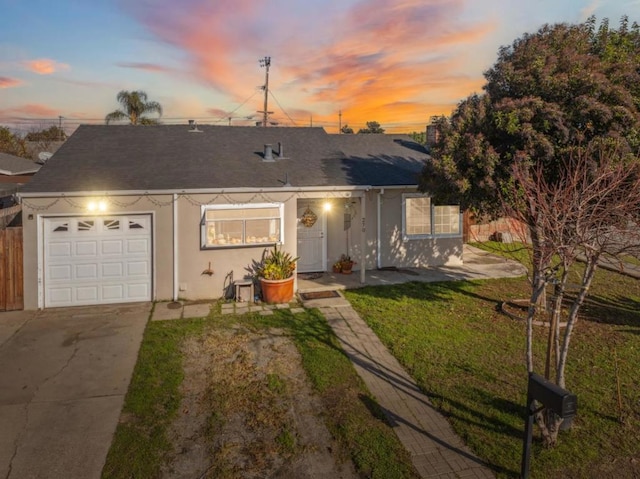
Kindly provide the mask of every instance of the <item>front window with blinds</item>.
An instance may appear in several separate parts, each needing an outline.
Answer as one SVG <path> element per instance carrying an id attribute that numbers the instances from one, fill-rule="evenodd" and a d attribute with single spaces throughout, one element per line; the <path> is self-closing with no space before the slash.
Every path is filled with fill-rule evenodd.
<path id="1" fill-rule="evenodd" d="M 405 234 L 408 236 L 427 235 L 431 235 L 431 203 L 429 197 L 405 197 Z"/>
<path id="2" fill-rule="evenodd" d="M 283 205 L 279 203 L 265 203 L 263 204 L 222 205 L 210 205 L 202 207 L 202 248 L 210 248 L 248 246 L 282 243 L 282 229 Z"/>
<path id="3" fill-rule="evenodd" d="M 461 236 L 461 228 L 459 206 L 455 205 L 433 205 L 431 198 L 415 194 L 405 194 L 403 197 L 403 236 L 407 239 L 417 239 L 438 236 L 442 236 L 457 237 Z"/>

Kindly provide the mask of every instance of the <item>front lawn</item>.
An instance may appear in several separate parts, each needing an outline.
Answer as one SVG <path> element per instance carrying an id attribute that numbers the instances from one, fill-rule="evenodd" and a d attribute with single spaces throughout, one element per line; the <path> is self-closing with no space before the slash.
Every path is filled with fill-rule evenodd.
<path id="1" fill-rule="evenodd" d="M 528 282 L 523 278 L 480 281 L 436 283 L 409 283 L 400 285 L 364 288 L 345 292 L 349 301 L 450 421 L 457 432 L 482 459 L 491 465 L 499 477 L 519 477 L 525 409 L 527 376 L 525 364 L 525 324 L 508 318 L 495 310 L 499 301 L 529 297 Z M 551 450 L 542 449 L 535 430 L 531 472 L 533 478 L 636 477 L 640 476 L 640 389 L 638 369 L 640 362 L 640 281 L 601 269 L 596 276 L 588 302 L 574 332 L 567 369 L 567 388 L 578 395 L 579 410 L 572 429 L 560 435 L 558 447 Z M 543 372 L 545 329 L 535 329 L 536 370 Z"/>
<path id="2" fill-rule="evenodd" d="M 150 322 L 147 326 L 136 366 L 118 427 L 103 470 L 102 478 L 141 478 L 162 477 L 170 463 L 172 448 L 170 431 L 176 427 L 182 398 L 181 387 L 194 372 L 185 363 L 185 351 L 225 334 L 240 336 L 242 330 L 259 337 L 283 335 L 291 340 L 299 352 L 303 369 L 322 406 L 313 412 L 324 422 L 338 445 L 329 452 L 342 461 L 352 461 L 356 471 L 363 477 L 386 479 L 412 479 L 418 477 L 411 463 L 410 457 L 384 419 L 381 411 L 376 411 L 377 405 L 341 348 L 331 328 L 317 310 L 293 314 L 288 310 L 276 310 L 272 316 L 262 316 L 256 313 L 240 315 L 222 315 L 216 305 L 208 318 Z M 197 433 L 198 446 L 207 452 L 205 461 L 212 465 L 196 477 L 209 478 L 262 477 L 228 462 L 228 443 L 218 444 L 218 437 L 226 424 L 230 424 L 235 434 L 250 438 L 259 434 L 259 428 L 276 426 L 283 428 L 274 442 L 250 448 L 254 470 L 275 456 L 290 462 L 302 454 L 317 455 L 315 450 L 307 450 L 297 446 L 297 432 L 283 418 L 282 407 L 299 398 L 290 397 L 293 386 L 292 379 L 275 373 L 258 380 L 252 378 L 250 357 L 262 361 L 265 355 L 237 354 L 226 357 L 224 351 L 216 352 L 207 364 L 205 391 L 200 400 L 206 401 L 207 427 Z M 249 412 L 249 420 L 241 425 L 229 421 L 228 413 L 234 409 Z M 281 359 L 293 369 L 298 358 L 288 356 Z M 231 374 L 220 377 L 239 368 L 240 380 Z M 196 411 L 188 411 L 186 415 L 194 415 Z"/>

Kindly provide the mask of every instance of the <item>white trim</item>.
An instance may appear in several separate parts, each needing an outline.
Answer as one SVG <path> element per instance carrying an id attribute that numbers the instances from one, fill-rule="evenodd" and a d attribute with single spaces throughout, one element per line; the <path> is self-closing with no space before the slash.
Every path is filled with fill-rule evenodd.
<path id="1" fill-rule="evenodd" d="M 460 238 L 463 236 L 462 227 L 462 213 L 459 213 L 458 217 L 459 227 L 459 233 L 439 234 L 435 233 L 435 226 L 434 222 L 435 214 L 435 208 L 441 206 L 458 206 L 456 205 L 437 205 L 433 202 L 431 197 L 425 194 L 415 193 L 403 193 L 402 196 L 401 208 L 402 222 L 402 241 L 409 241 L 440 238 L 441 239 Z M 431 233 L 427 234 L 412 235 L 406 234 L 406 198 L 430 198 L 430 229 Z"/>
<path id="2" fill-rule="evenodd" d="M 360 272 L 360 283 L 365 285 L 365 274 L 366 266 L 365 268 L 366 254 L 366 203 L 367 199 L 365 193 L 360 197 L 361 207 L 361 252 L 360 259 L 361 263 Z"/>
<path id="3" fill-rule="evenodd" d="M 201 205 L 200 226 L 200 244 L 201 250 L 223 249 L 228 248 L 261 247 L 267 246 L 275 243 L 282 245 L 285 243 L 285 227 L 284 202 L 272 202 L 270 203 L 249 203 L 227 204 L 221 204 Z M 247 243 L 216 245 L 207 245 L 206 238 L 206 212 L 209 210 L 235 210 L 258 209 L 263 209 L 266 208 L 278 208 L 280 224 L 280 238 L 278 242 L 256 243 Z"/>
<path id="4" fill-rule="evenodd" d="M 178 261 L 178 207 L 177 196 L 175 193 L 173 196 L 173 219 L 172 223 L 173 231 L 173 301 L 178 301 L 179 290 L 178 281 L 179 275 L 178 266 L 179 268 Z"/>
<path id="5" fill-rule="evenodd" d="M 44 228 L 44 216 L 39 214 L 36 216 L 37 240 L 37 297 L 38 309 L 44 309 L 44 234 L 43 236 Z"/>
<path id="6" fill-rule="evenodd" d="M 102 191 L 98 190 L 88 191 L 66 192 L 55 191 L 47 192 L 21 192 L 17 194 L 22 198 L 52 197 L 75 197 L 98 196 L 133 196 L 131 195 L 150 196 L 180 194 L 210 194 L 257 193 L 300 192 L 340 192 L 347 193 L 359 191 L 367 191 L 373 187 L 365 184 L 358 186 L 334 186 L 300 187 L 278 187 L 256 188 L 249 187 L 227 188 L 187 189 L 140 190 L 108 190 Z M 409 188 L 412 186 L 404 186 L 401 188 Z"/>
<path id="7" fill-rule="evenodd" d="M 44 262 L 44 248 L 45 250 L 44 226 L 45 220 L 52 218 L 69 218 L 106 216 L 110 217 L 125 216 L 149 216 L 151 221 L 151 269 L 150 275 L 151 281 L 150 295 L 151 297 L 150 301 L 154 301 L 157 297 L 156 256 L 156 213 L 153 211 L 143 211 L 141 212 L 120 212 L 96 214 L 97 213 L 80 213 L 74 214 L 64 213 L 38 214 L 36 217 L 37 222 L 36 226 L 37 230 L 37 275 L 38 289 L 37 294 L 38 309 L 44 309 L 45 305 Z"/>
<path id="8" fill-rule="evenodd" d="M 378 269 L 381 268 L 381 245 L 382 241 L 381 234 L 381 218 L 382 196 L 385 190 L 386 189 L 382 188 L 378 191 L 377 200 L 377 226 L 376 249 L 376 266 Z"/>

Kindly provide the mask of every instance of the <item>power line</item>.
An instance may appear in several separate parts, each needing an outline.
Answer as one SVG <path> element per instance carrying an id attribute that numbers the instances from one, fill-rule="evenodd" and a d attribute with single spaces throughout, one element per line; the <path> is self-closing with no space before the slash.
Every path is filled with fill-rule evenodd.
<path id="1" fill-rule="evenodd" d="M 281 105 L 278 100 L 275 96 L 272 91 L 270 93 L 273 98 L 276 102 L 276 103 L 280 108 L 285 115 L 291 122 L 295 127 L 296 125 L 296 123 L 295 122 L 284 109 Z"/>

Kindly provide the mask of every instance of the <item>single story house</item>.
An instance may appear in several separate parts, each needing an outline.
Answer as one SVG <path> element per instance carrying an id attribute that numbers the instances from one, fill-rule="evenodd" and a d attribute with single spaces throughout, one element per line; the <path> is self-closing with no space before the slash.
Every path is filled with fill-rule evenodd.
<path id="1" fill-rule="evenodd" d="M 218 298 L 226 295 L 234 281 L 248 277 L 265 250 L 277 244 L 298 258 L 298 273 L 328 271 L 343 253 L 355 260 L 361 282 L 366 282 L 366 269 L 389 267 L 420 267 L 462 263 L 461 216 L 457 205 L 435 205 L 428 196 L 417 193 L 417 178 L 428 155 L 422 146 L 403 135 L 329 135 L 321 128 L 212 126 L 192 125 L 128 126 L 85 125 L 78 129 L 19 193 L 23 208 L 25 309 L 138 301 Z"/>
<path id="2" fill-rule="evenodd" d="M 40 165 L 31 160 L 15 156 L 4 152 L 0 152 L 0 208 L 8 208 L 14 204 L 14 200 L 13 196 L 19 189 L 21 185 L 28 182 L 36 172 L 40 169 Z"/>

